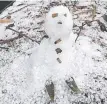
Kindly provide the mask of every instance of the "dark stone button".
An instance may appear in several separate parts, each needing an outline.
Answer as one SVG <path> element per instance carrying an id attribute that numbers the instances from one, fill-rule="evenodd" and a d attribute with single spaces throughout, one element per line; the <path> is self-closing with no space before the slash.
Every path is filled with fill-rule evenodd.
<path id="1" fill-rule="evenodd" d="M 57 60 L 60 64 L 61 63 L 63 62 L 59 59 L 61 58 L 57 58 Z"/>
<path id="2" fill-rule="evenodd" d="M 55 50 L 57 54 L 58 54 L 62 52 L 63 51 L 59 48 L 58 48 L 56 49 Z"/>

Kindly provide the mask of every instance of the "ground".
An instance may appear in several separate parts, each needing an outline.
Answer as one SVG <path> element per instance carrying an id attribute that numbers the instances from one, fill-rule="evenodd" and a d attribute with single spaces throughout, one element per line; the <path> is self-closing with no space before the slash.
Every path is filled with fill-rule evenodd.
<path id="1" fill-rule="evenodd" d="M 26 73 L 26 72 L 22 70 L 22 67 L 26 66 L 27 63 L 22 66 L 20 66 L 20 62 L 22 64 L 24 59 L 27 59 L 35 48 L 39 46 L 38 43 L 42 41 L 42 37 L 47 34 L 44 31 L 44 22 L 46 13 L 47 13 L 52 6 L 62 4 L 67 6 L 73 14 L 74 19 L 74 25 L 73 32 L 79 35 L 79 36 L 75 42 L 79 44 L 80 40 L 81 41 L 81 45 L 77 46 L 77 52 L 75 62 L 75 66 L 77 66 L 83 73 L 84 71 L 83 79 L 81 76 L 80 80 L 84 79 L 84 83 L 83 86 L 80 86 L 81 92 L 80 94 L 72 94 L 67 90 L 60 92 L 65 94 L 61 97 L 59 92 L 60 86 L 57 87 L 55 102 L 53 103 L 60 104 L 106 104 L 107 102 L 107 66 L 107 41 L 106 43 L 107 37 L 107 28 L 103 28 L 107 26 L 107 21 L 104 20 L 104 14 L 107 14 L 107 8 L 106 1 L 98 1 L 96 0 L 92 2 L 80 1 L 80 2 L 76 4 L 74 2 L 63 0 L 62 2 L 42 1 L 38 0 L 40 1 L 16 1 L 13 5 L 8 8 L 1 14 L 0 13 L 0 18 L 6 18 L 6 17 L 11 15 L 12 22 L 7 24 L 0 24 L 0 104 L 47 104 L 49 101 L 49 97 L 45 89 L 40 92 L 36 89 L 37 90 L 34 89 L 39 87 L 39 83 L 35 84 L 32 78 L 30 79 L 26 79 Z M 9 30 L 12 28 L 20 32 L 22 31 L 25 34 L 31 38 L 25 37 L 26 36 L 21 37 L 15 32 L 11 30 Z M 82 52 L 81 53 L 80 46 L 83 50 L 86 49 L 87 51 L 87 55 Z M 10 29 L 6 29 L 4 28 L 9 25 L 14 24 Z M 21 67 L 17 69 L 17 65 Z M 92 54 L 92 52 L 93 51 L 96 53 Z M 14 38 L 18 36 L 18 39 Z M 31 39 L 35 40 L 37 41 L 32 41 Z M 89 50 L 89 47 L 91 47 L 91 50 Z M 27 74 L 29 77 L 29 75 L 31 73 Z M 43 74 L 42 71 L 41 74 Z M 74 3 L 75 5 L 73 6 Z M 97 21 L 99 20 L 100 22 Z M 87 43 L 88 40 L 88 45 Z"/>

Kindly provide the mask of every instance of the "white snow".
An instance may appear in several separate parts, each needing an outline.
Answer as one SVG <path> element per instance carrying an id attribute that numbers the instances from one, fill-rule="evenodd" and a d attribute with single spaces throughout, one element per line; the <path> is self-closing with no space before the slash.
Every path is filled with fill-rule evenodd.
<path id="1" fill-rule="evenodd" d="M 4 27 L 1 23 L 0 26 L 0 39 L 4 39 L 5 35 L 5 25 Z"/>
<path id="2" fill-rule="evenodd" d="M 22 30 L 34 39 L 37 39 L 37 34 L 40 38 L 42 34 L 38 33 L 37 30 L 33 30 L 34 26 L 38 28 L 43 29 L 43 25 L 38 25 L 37 23 L 40 21 L 45 20 L 45 25 L 44 23 L 46 33 L 50 37 L 47 39 L 43 39 L 39 45 L 25 38 L 19 39 L 11 43 L 2 45 L 3 46 L 9 47 L 10 51 L 1 50 L 0 53 L 0 104 L 15 104 L 19 103 L 24 104 L 47 104 L 50 99 L 46 91 L 45 86 L 47 80 L 52 80 L 55 86 L 55 103 L 60 104 L 71 104 L 77 102 L 86 102 L 89 104 L 90 102 L 95 103 L 94 98 L 100 103 L 100 98 L 106 100 L 107 90 L 106 78 L 107 76 L 107 61 L 106 57 L 103 56 L 107 54 L 106 47 L 101 47 L 100 43 L 105 44 L 107 37 L 106 32 L 102 32 L 99 28 L 97 23 L 92 22 L 94 23 L 90 26 L 85 26 L 75 44 L 75 40 L 77 35 L 73 33 L 72 28 L 73 23 L 81 25 L 81 22 L 76 19 L 73 22 L 72 16 L 67 8 L 62 6 L 51 8 L 44 20 L 44 15 L 39 18 L 34 17 L 39 14 L 38 9 L 42 4 L 35 1 L 36 6 L 32 5 L 22 10 L 11 15 L 15 22 L 15 29 L 19 31 L 23 31 Z M 69 89 L 65 82 L 65 79 L 70 78 L 68 77 L 73 76 L 78 86 L 82 92 L 88 93 L 88 98 L 81 94 L 79 95 L 71 94 Z M 4 31 L 3 25 L 0 25 L 0 39 L 6 39 L 4 35 L 8 34 L 8 39 L 14 37 L 12 34 L 13 32 L 9 30 Z M 17 11 L 17 5 L 21 3 L 30 4 L 35 2 L 24 0 L 26 1 L 17 1 L 14 6 Z M 56 54 L 55 49 L 59 47 L 63 50 L 61 54 Z M 55 45 L 53 42 L 59 38 L 61 38 L 62 41 Z M 61 59 L 62 63 L 59 64 L 56 60 L 57 56 Z M 58 17 L 52 18 L 52 13 L 58 13 Z M 10 12 L 15 10 L 11 7 L 6 11 Z M 60 21 L 63 24 L 56 24 Z M 67 15 L 67 17 L 64 16 L 65 12 Z M 26 30 L 30 27 L 30 31 Z M 98 38 L 102 35 L 102 39 Z M 84 4 L 81 0 L 81 5 Z M 2 14 L 1 17 L 6 15 Z M 99 92 L 98 89 L 102 89 Z M 92 41 L 94 38 L 95 42 Z M 18 34 L 13 34 L 16 36 Z M 31 12 L 31 14 L 27 14 Z M 101 8 L 102 6 L 98 7 Z"/>
<path id="3" fill-rule="evenodd" d="M 17 69 L 23 70 L 24 70 L 26 74 L 27 72 L 29 76 L 25 76 L 29 79 L 26 80 L 32 79 L 33 82 L 34 80 L 35 85 L 39 85 L 37 86 L 35 86 L 35 90 L 39 90 L 40 91 L 44 89 L 45 84 L 47 80 L 51 79 L 55 84 L 59 84 L 59 80 L 63 82 L 62 84 L 64 83 L 64 79 L 65 80 L 72 76 L 73 77 L 74 77 L 77 82 L 78 85 L 84 86 L 83 81 L 84 83 L 84 77 L 81 75 L 84 75 L 84 71 L 88 71 L 91 66 L 92 69 L 92 65 L 90 59 L 90 52 L 92 52 L 91 47 L 88 41 L 88 37 L 87 39 L 82 38 L 81 40 L 80 38 L 79 44 L 74 42 L 77 36 L 75 36 L 77 35 L 72 33 L 72 28 L 73 22 L 71 17 L 72 17 L 69 12 L 68 9 L 62 6 L 58 6 L 60 7 L 56 7 L 51 10 L 50 11 L 48 15 L 50 17 L 46 17 L 45 25 L 46 27 L 44 28 L 48 29 L 49 27 L 49 30 L 46 30 L 47 35 L 48 33 L 49 39 L 44 39 L 35 51 L 34 50 L 30 58 L 26 59 L 24 59 L 24 63 L 18 64 L 18 66 L 21 67 Z M 58 12 L 58 19 L 52 20 L 52 13 L 55 13 L 53 12 Z M 60 48 L 62 49 L 62 53 L 58 55 L 55 50 L 56 48 Z M 56 45 L 54 43 L 55 40 L 61 38 L 62 41 Z M 57 59 L 58 56 L 61 60 L 62 62 L 60 65 L 58 62 L 56 59 Z M 67 18 L 63 17 L 63 14 L 67 13 Z M 62 24 L 57 24 L 58 20 L 62 22 Z M 80 46 L 78 45 L 81 45 L 81 47 L 78 51 L 77 48 Z M 83 64 L 83 56 L 85 59 L 86 60 Z M 55 27 L 59 25 L 62 25 L 58 28 Z M 80 67 L 80 65 L 83 65 L 84 67 L 85 68 Z M 16 69 L 18 68 L 14 67 L 11 68 Z M 62 89 L 63 88 L 59 89 L 61 91 Z M 86 55 L 87 57 L 86 59 L 85 57 Z M 65 25 L 68 24 L 68 26 Z M 84 47 L 88 46 L 87 47 L 87 48 Z M 64 9 L 63 11 L 61 10 Z M 50 24 L 53 23 L 52 25 Z M 27 59 L 27 64 L 26 62 Z M 59 32 L 60 30 L 60 34 Z M 78 53 L 78 57 L 77 55 Z M 56 11 L 57 10 L 59 11 Z M 70 21 L 72 22 L 69 22 Z M 62 30 L 64 31 L 61 31 Z M 85 53 L 85 56 L 84 55 Z M 26 65 L 23 65 L 24 64 Z"/>

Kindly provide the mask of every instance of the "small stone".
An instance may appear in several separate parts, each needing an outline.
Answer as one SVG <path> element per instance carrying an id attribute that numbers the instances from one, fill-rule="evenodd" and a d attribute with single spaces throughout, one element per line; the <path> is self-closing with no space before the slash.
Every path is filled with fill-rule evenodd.
<path id="1" fill-rule="evenodd" d="M 59 39 L 55 41 L 54 44 L 58 44 L 57 43 L 61 42 L 61 39 Z"/>
<path id="2" fill-rule="evenodd" d="M 87 20 L 84 22 L 88 25 L 86 26 L 91 26 L 92 24 L 92 22 Z"/>
<path id="3" fill-rule="evenodd" d="M 63 51 L 59 48 L 58 48 L 55 50 L 57 54 L 61 53 Z"/>
<path id="4" fill-rule="evenodd" d="M 8 93 L 7 92 L 7 90 L 5 88 L 3 91 L 2 89 L 2 94 Z"/>
<path id="5" fill-rule="evenodd" d="M 62 62 L 58 57 L 57 60 L 59 63 L 63 63 Z"/>
<path id="6" fill-rule="evenodd" d="M 107 80 L 107 77 L 103 77 L 104 80 Z"/>
<path id="7" fill-rule="evenodd" d="M 67 17 L 67 14 L 65 12 L 64 16 Z"/>
<path id="8" fill-rule="evenodd" d="M 101 99 L 101 104 L 105 104 L 105 100 L 103 99 Z"/>
<path id="9" fill-rule="evenodd" d="M 105 24 L 103 23 L 99 20 L 97 20 L 98 23 L 102 32 L 106 31 L 107 33 L 107 30 Z"/>
<path id="10" fill-rule="evenodd" d="M 107 15 L 105 13 L 103 16 L 103 18 L 107 23 Z"/>
<path id="11" fill-rule="evenodd" d="M 11 16 L 7 16 L 7 19 L 11 19 Z"/>
<path id="12" fill-rule="evenodd" d="M 89 98 L 88 97 L 88 93 L 85 93 L 85 97 Z"/>
<path id="13" fill-rule="evenodd" d="M 54 18 L 58 16 L 58 13 L 53 13 L 52 16 Z"/>
<path id="14" fill-rule="evenodd" d="M 9 24 L 8 27 L 13 27 L 14 26 L 14 22 L 13 24 Z"/>

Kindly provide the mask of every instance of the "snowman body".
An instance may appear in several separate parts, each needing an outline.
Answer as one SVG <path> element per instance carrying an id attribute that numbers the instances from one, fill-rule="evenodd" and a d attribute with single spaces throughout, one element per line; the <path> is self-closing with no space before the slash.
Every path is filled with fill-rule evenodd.
<path id="1" fill-rule="evenodd" d="M 45 69 L 45 73 L 43 74 L 46 74 L 47 77 L 48 75 L 47 79 L 50 77 L 52 77 L 53 80 L 58 80 L 58 78 L 61 79 L 65 79 L 65 77 L 67 77 L 71 75 L 72 75 L 73 69 L 70 68 L 72 67 L 70 67 L 74 58 L 74 57 L 73 53 L 74 55 L 73 49 L 74 47 L 72 45 L 72 41 L 71 39 L 63 41 L 62 41 L 59 43 L 55 45 L 54 43 L 51 43 L 49 39 L 44 39 L 41 43 L 41 44 L 37 51 L 33 53 L 31 57 L 34 57 L 30 59 L 35 59 L 30 63 L 34 64 L 31 66 L 35 67 L 35 72 L 38 72 L 36 71 L 38 67 L 40 71 L 41 70 L 43 71 L 44 69 L 43 68 L 41 69 L 42 65 Z M 56 49 L 59 48 L 63 51 L 62 52 L 57 54 Z M 59 59 L 61 62 L 58 61 L 58 57 Z M 35 74 L 34 75 L 35 77 Z"/>

